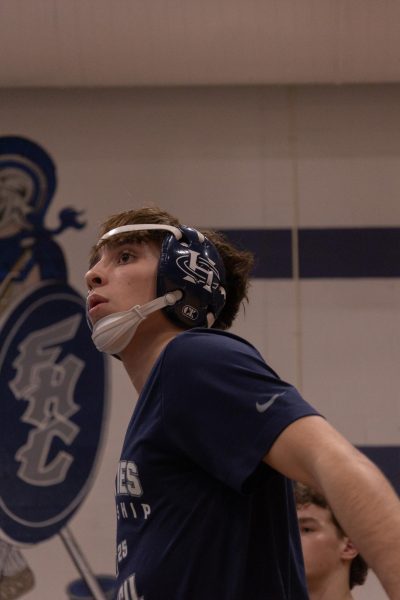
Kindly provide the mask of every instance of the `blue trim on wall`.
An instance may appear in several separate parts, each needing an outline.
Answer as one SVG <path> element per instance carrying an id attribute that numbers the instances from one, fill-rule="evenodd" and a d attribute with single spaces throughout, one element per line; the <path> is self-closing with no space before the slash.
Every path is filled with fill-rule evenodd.
<path id="1" fill-rule="evenodd" d="M 299 252 L 299 269 L 301 278 L 385 278 L 400 277 L 400 227 L 384 227 L 380 228 L 306 228 L 298 230 Z M 221 230 L 234 244 L 252 251 L 257 256 L 253 276 L 256 278 L 289 279 L 293 277 L 292 250 L 292 229 L 225 229 Z"/>
<path id="2" fill-rule="evenodd" d="M 400 228 L 362 228 L 340 229 L 303 229 L 299 231 L 299 243 L 300 273 L 303 278 L 318 278 L 322 277 L 337 278 L 400 277 Z"/>
<path id="3" fill-rule="evenodd" d="M 292 262 L 292 232 L 288 229 L 248 229 L 244 230 L 234 229 L 224 230 L 220 231 L 234 244 L 240 248 L 249 250 L 255 254 L 255 267 L 252 275 L 256 278 L 291 278 L 293 273 Z"/>

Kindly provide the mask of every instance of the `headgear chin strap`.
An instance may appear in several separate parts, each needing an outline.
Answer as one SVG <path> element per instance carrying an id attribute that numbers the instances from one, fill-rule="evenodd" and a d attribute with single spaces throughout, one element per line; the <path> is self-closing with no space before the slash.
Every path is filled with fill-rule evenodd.
<path id="1" fill-rule="evenodd" d="M 123 351 L 132 339 L 136 331 L 139 324 L 150 314 L 167 306 L 171 306 L 181 299 L 183 294 L 179 289 L 173 292 L 169 292 L 163 296 L 155 299 L 141 306 L 137 305 L 126 311 L 116 312 L 103 318 L 96 322 L 93 328 L 92 339 L 96 347 L 99 351 L 111 354 L 116 355 Z"/>

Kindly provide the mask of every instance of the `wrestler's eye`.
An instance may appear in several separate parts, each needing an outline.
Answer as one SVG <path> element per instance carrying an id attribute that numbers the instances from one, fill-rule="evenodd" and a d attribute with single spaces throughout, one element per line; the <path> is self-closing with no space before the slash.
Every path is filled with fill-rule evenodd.
<path id="1" fill-rule="evenodd" d="M 311 533 L 316 530 L 312 526 L 302 525 L 304 526 L 300 526 L 300 531 L 302 534 L 306 534 Z"/>
<path id="2" fill-rule="evenodd" d="M 118 260 L 119 264 L 125 264 L 130 262 L 136 258 L 136 256 L 134 252 L 126 250 L 124 250 L 119 253 Z"/>

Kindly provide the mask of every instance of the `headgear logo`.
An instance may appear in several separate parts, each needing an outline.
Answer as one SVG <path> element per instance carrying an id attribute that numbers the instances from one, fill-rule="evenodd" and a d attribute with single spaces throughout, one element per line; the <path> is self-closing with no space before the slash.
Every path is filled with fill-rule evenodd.
<path id="1" fill-rule="evenodd" d="M 182 309 L 182 314 L 186 317 L 194 321 L 198 318 L 198 310 L 195 308 L 189 305 L 185 305 Z"/>
<path id="2" fill-rule="evenodd" d="M 188 250 L 188 253 L 178 258 L 176 262 L 178 267 L 186 274 L 184 278 L 185 280 L 196 284 L 199 283 L 203 284 L 204 289 L 209 292 L 218 288 L 220 284 L 220 276 L 215 264 L 211 259 L 202 257 L 198 252 L 192 250 Z"/>

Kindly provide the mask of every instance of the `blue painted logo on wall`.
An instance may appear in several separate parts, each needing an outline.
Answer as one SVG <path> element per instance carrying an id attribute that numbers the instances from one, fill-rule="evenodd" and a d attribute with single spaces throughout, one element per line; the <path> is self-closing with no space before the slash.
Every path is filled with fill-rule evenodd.
<path id="1" fill-rule="evenodd" d="M 59 224 L 51 229 L 46 226 L 45 217 L 57 185 L 56 167 L 48 153 L 34 141 L 18 136 L 0 136 L 0 528 L 7 537 L 22 543 L 36 543 L 56 534 L 74 514 L 87 492 L 100 443 L 106 406 L 106 378 L 105 359 L 93 346 L 85 317 L 85 300 L 67 284 L 68 274 L 63 251 L 54 238 L 69 228 L 81 229 L 86 225 L 79 220 L 81 212 L 67 206 L 59 211 Z"/>
<path id="2" fill-rule="evenodd" d="M 20 542 L 32 543 L 48 538 L 64 526 L 85 496 L 99 445 L 105 408 L 105 380 L 104 357 L 95 350 L 85 321 L 85 301 L 67 284 L 44 282 L 23 298 L 7 317 L 0 333 L 0 392 L 1 404 L 0 437 L 2 441 L 1 476 L 1 527 L 9 537 Z"/>

